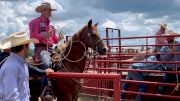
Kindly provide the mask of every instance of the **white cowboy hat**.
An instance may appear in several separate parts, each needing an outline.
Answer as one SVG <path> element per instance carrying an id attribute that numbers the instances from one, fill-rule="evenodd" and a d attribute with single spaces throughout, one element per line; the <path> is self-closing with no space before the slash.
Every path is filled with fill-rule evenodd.
<path id="1" fill-rule="evenodd" d="M 27 33 L 25 32 L 17 32 L 10 35 L 10 36 L 2 40 L 0 46 L 1 49 L 7 49 L 17 46 L 30 43 L 31 42 L 35 43 L 39 43 L 40 42 L 36 39 L 30 39 Z"/>
<path id="2" fill-rule="evenodd" d="M 56 9 L 52 9 L 51 6 L 51 4 L 47 2 L 45 2 L 40 5 L 41 6 L 36 7 L 35 11 L 38 13 L 41 13 L 43 11 L 41 10 L 48 9 L 52 11 L 56 11 Z"/>
<path id="3" fill-rule="evenodd" d="M 158 25 L 163 28 L 167 28 L 169 26 L 165 23 L 163 24 Z"/>

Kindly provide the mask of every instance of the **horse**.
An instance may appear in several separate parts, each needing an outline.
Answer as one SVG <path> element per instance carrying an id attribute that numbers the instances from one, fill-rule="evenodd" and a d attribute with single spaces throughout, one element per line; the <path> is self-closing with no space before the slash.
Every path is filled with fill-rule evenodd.
<path id="1" fill-rule="evenodd" d="M 100 35 L 97 28 L 98 24 L 99 23 L 93 24 L 92 25 L 92 20 L 89 20 L 88 24 L 83 27 L 79 32 L 74 34 L 70 40 L 66 43 L 66 46 L 63 52 L 64 55 L 60 58 L 62 58 L 61 65 L 63 65 L 64 69 L 64 72 L 75 72 L 82 73 L 85 69 L 86 62 L 87 58 L 87 52 L 88 48 L 90 48 L 102 55 L 106 54 L 107 50 L 107 48 L 100 36 Z M 56 78 L 53 86 L 56 90 L 56 96 L 58 97 L 58 101 L 77 101 L 79 92 L 81 88 L 81 87 L 80 83 L 76 80 L 71 78 L 72 79 L 68 79 L 58 78 L 57 80 Z"/>
<path id="2" fill-rule="evenodd" d="M 101 55 L 105 55 L 107 51 L 107 48 L 100 36 L 100 34 L 97 29 L 98 23 L 94 24 L 93 25 L 92 20 L 89 20 L 88 24 L 85 25 L 85 26 L 72 36 L 70 40 L 63 45 L 63 49 L 58 49 L 55 54 L 59 56 L 60 56 L 60 60 L 57 61 L 52 58 L 53 62 L 55 65 L 53 69 L 56 71 L 71 72 L 73 72 L 82 73 L 85 69 L 86 62 L 87 58 L 87 54 L 88 48 L 90 48 L 95 51 Z M 51 80 L 53 87 L 53 91 L 58 101 L 77 101 L 79 92 L 81 88 L 80 80 L 75 79 L 71 78 L 60 78 Z"/>

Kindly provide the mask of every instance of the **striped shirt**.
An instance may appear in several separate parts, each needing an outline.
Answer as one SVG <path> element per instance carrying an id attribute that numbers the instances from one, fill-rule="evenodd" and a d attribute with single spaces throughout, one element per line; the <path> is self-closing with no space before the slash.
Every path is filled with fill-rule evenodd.
<path id="1" fill-rule="evenodd" d="M 21 57 L 13 53 L 12 52 L 6 61 L 5 61 L 0 70 L 0 101 L 29 101 L 30 96 L 29 85 L 29 77 L 28 68 L 23 57 Z"/>
<path id="2" fill-rule="evenodd" d="M 166 41 L 166 37 L 157 37 L 155 41 L 156 45 L 161 44 L 168 44 L 167 39 Z M 156 36 L 161 36 L 165 34 L 165 33 L 160 30 L 156 33 Z"/>

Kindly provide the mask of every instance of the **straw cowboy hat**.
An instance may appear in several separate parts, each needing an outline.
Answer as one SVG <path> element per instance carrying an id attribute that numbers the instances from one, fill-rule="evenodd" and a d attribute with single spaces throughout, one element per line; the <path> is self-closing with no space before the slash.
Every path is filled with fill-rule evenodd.
<path id="1" fill-rule="evenodd" d="M 51 4 L 47 2 L 45 2 L 43 3 L 34 10 L 38 13 L 41 13 L 43 11 L 41 10 L 48 9 L 52 11 L 56 11 L 56 9 L 52 9 L 51 6 Z"/>
<path id="2" fill-rule="evenodd" d="M 0 49 L 9 49 L 11 45 L 11 43 L 9 39 L 9 37 L 5 37 L 7 38 L 2 39 L 0 45 Z"/>
<path id="3" fill-rule="evenodd" d="M 163 24 L 158 25 L 163 28 L 167 28 L 169 26 L 165 23 Z"/>
<path id="4" fill-rule="evenodd" d="M 0 48 L 1 49 L 7 49 L 21 45 L 31 43 L 29 42 L 38 43 L 40 42 L 36 39 L 30 39 L 27 33 L 25 32 L 17 32 L 12 34 L 8 37 L 6 38 L 5 38 L 1 41 Z"/>

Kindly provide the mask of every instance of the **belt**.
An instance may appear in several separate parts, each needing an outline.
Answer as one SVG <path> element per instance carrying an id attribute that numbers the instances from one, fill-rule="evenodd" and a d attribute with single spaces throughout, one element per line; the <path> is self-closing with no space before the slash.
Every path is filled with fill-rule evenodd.
<path id="1" fill-rule="evenodd" d="M 39 44 L 35 44 L 35 47 L 47 47 L 47 44 L 41 43 L 37 43 Z"/>

